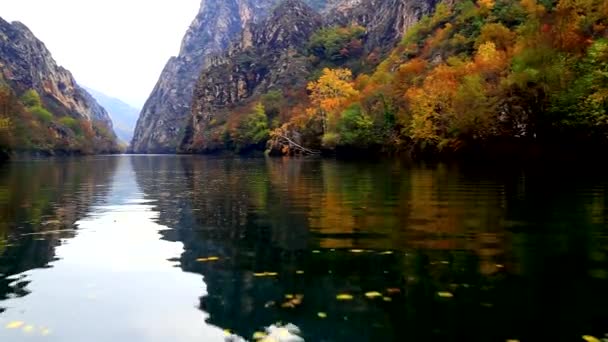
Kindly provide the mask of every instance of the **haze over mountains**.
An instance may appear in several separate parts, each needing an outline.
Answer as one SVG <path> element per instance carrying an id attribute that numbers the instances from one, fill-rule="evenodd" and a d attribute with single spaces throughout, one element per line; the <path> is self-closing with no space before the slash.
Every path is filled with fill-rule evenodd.
<path id="1" fill-rule="evenodd" d="M 133 138 L 133 134 L 138 118 L 140 110 L 126 103 L 121 100 L 104 94 L 96 90 L 85 87 L 85 88 L 106 110 L 109 114 L 112 120 L 114 126 L 114 130 L 121 141 L 125 144 L 129 144 Z"/>

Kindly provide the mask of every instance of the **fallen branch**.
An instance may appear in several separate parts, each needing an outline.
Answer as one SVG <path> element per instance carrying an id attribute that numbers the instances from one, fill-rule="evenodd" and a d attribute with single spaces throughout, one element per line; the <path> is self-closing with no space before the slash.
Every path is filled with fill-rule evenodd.
<path id="1" fill-rule="evenodd" d="M 295 148 L 302 152 L 306 154 L 314 155 L 318 155 L 322 153 L 319 151 L 306 148 L 298 144 L 289 138 L 283 135 L 279 134 L 277 134 L 278 138 L 280 138 L 284 140 L 289 144 L 290 148 Z"/>

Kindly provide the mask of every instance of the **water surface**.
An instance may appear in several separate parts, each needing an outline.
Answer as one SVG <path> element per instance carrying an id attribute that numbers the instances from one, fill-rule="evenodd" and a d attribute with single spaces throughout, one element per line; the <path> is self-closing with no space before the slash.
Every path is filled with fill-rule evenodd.
<path id="1" fill-rule="evenodd" d="M 0 341 L 224 341 L 227 332 L 251 340 L 254 333 L 274 324 L 295 323 L 305 341 L 509 341 L 580 341 L 585 334 L 602 338 L 608 331 L 608 176 L 601 172 L 552 168 L 489 168 L 437 165 L 413 165 L 400 162 L 347 162 L 324 160 L 215 158 L 194 156 L 104 156 L 84 158 L 14 162 L 0 166 Z"/>

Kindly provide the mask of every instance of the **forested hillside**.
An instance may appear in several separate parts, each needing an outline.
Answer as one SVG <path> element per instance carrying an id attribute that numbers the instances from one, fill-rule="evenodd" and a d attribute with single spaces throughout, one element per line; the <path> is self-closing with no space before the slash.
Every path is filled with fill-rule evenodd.
<path id="1" fill-rule="evenodd" d="M 265 87 L 263 92 L 259 89 L 201 119 L 194 108 L 194 126 L 198 131 L 197 140 L 187 142 L 191 152 L 210 152 L 228 148 L 238 151 L 269 147 L 274 154 L 289 154 L 316 151 L 366 150 L 375 153 L 408 151 L 417 154 L 457 153 L 518 146 L 528 150 L 540 147 L 557 148 L 568 146 L 600 146 L 606 142 L 608 131 L 608 3 L 599 0 L 523 1 L 466 0 L 440 3 L 433 12 L 408 30 L 400 42 L 387 54 L 381 50 L 387 46 L 370 39 L 372 31 L 362 23 L 324 25 L 308 38 L 306 45 L 288 47 L 294 57 L 306 56 L 308 72 L 300 87 Z M 257 66 L 265 64 L 252 56 L 250 60 L 238 60 Z M 198 96 L 199 105 L 214 98 Z M 200 84 L 209 83 L 204 72 Z"/>
<path id="2" fill-rule="evenodd" d="M 79 86 L 69 71 L 58 65 L 45 45 L 23 24 L 19 22 L 9 23 L 0 18 L 0 155 L 3 159 L 13 153 L 71 154 L 110 153 L 119 151 L 111 120 L 104 108 L 98 104 L 92 96 Z"/>

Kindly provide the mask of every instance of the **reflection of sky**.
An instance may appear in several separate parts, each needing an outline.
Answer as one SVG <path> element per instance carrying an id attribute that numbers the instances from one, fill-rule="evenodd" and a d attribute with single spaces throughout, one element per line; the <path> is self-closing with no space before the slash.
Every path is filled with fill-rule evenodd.
<path id="1" fill-rule="evenodd" d="M 95 207 L 87 217 L 77 223 L 79 230 L 76 237 L 56 249 L 58 261 L 52 263 L 52 268 L 28 271 L 21 276 L 31 283 L 26 287 L 32 293 L 24 297 L 12 299 L 2 303 L 9 309 L 0 316 L 0 341 L 18 341 L 38 338 L 47 341 L 223 341 L 224 335 L 223 330 L 203 323 L 208 315 L 197 309 L 199 298 L 206 293 L 206 287 L 200 275 L 184 273 L 168 259 L 179 257 L 183 251 L 182 243 L 161 240 L 159 230 L 167 228 L 154 223 L 159 214 L 154 211 L 154 204 L 143 200 L 143 195 L 137 186 L 129 158 L 120 158 L 105 205 Z M 24 326 L 17 329 L 4 329 L 7 324 L 15 321 L 24 321 Z M 50 330 L 49 336 L 41 336 L 44 329 Z M 22 329 L 31 324 L 31 329 Z"/>

